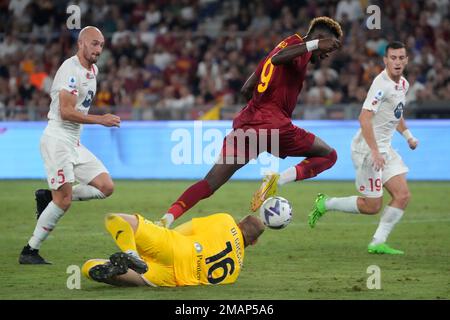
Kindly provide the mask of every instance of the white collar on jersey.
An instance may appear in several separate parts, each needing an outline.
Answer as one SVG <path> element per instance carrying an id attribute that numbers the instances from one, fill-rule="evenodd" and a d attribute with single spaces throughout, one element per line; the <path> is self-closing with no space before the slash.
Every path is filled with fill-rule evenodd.
<path id="1" fill-rule="evenodd" d="M 394 81 L 394 80 L 390 78 L 387 72 L 387 69 L 384 69 L 382 72 L 383 75 L 382 76 L 390 82 L 395 89 L 397 92 L 397 90 L 399 91 L 406 90 L 406 80 L 402 75 L 398 83 Z"/>
<path id="2" fill-rule="evenodd" d="M 402 80 L 404 80 L 403 74 L 400 78 L 399 81 L 400 82 L 396 82 L 391 78 L 389 77 L 386 67 L 382 72 L 384 77 L 394 84 L 395 85 L 400 85 Z"/>
<path id="3" fill-rule="evenodd" d="M 88 69 L 84 67 L 81 63 L 77 54 L 74 55 L 76 62 L 81 66 L 79 67 L 83 68 L 83 70 L 94 74 L 95 77 L 95 69 L 94 64 L 91 65 L 91 69 Z"/>

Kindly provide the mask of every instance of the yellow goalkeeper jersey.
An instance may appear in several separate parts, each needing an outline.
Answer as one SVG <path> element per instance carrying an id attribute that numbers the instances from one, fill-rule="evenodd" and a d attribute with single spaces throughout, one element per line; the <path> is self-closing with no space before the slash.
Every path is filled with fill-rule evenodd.
<path id="1" fill-rule="evenodd" d="M 175 236 L 178 247 L 174 249 L 174 264 L 175 278 L 179 285 L 220 284 L 225 284 L 234 283 L 237 279 L 243 265 L 244 255 L 244 242 L 242 233 L 231 215 L 224 213 L 218 213 L 202 218 L 195 218 L 188 222 L 174 229 L 176 236 Z"/>

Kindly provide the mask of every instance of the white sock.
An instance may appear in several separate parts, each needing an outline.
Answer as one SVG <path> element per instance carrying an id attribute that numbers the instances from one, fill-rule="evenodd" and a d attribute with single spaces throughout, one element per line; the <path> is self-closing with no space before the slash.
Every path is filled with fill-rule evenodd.
<path id="1" fill-rule="evenodd" d="M 42 213 L 39 218 L 32 236 L 28 243 L 32 249 L 39 249 L 43 241 L 45 240 L 56 225 L 59 219 L 64 215 L 64 211 L 60 208 L 52 201 L 48 205 Z"/>
<path id="2" fill-rule="evenodd" d="M 174 221 L 174 217 L 173 214 L 169 213 L 167 213 L 161 218 L 166 220 L 166 227 L 169 228 Z"/>
<path id="3" fill-rule="evenodd" d="M 103 199 L 107 197 L 101 192 L 101 191 L 94 187 L 90 185 L 80 184 L 76 185 L 72 188 L 72 200 L 75 201 L 81 201 L 93 199 Z"/>
<path id="4" fill-rule="evenodd" d="M 294 167 L 290 167 L 281 173 L 278 181 L 278 185 L 282 186 L 283 185 L 290 182 L 296 181 L 297 173 L 296 168 Z"/>
<path id="5" fill-rule="evenodd" d="M 390 206 L 386 206 L 384 209 L 380 219 L 380 222 L 372 240 L 371 245 L 375 245 L 385 243 L 390 233 L 394 227 L 400 220 L 404 214 L 404 210 Z"/>
<path id="6" fill-rule="evenodd" d="M 350 213 L 360 213 L 359 208 L 358 210 L 357 202 L 358 196 L 349 196 L 351 197 L 330 198 L 326 199 L 325 204 L 327 211 L 340 211 Z"/>
<path id="7" fill-rule="evenodd" d="M 141 258 L 137 251 L 133 250 L 127 250 L 125 253 L 129 254 L 135 257 L 136 258 L 141 259 Z"/>

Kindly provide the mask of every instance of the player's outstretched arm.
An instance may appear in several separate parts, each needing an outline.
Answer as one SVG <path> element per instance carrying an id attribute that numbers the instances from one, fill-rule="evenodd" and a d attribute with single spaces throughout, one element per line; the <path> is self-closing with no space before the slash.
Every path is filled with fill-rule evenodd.
<path id="1" fill-rule="evenodd" d="M 274 55 L 271 59 L 272 64 L 276 66 L 277 65 L 285 64 L 293 62 L 292 61 L 292 60 L 308 52 L 308 49 L 305 42 L 301 44 L 298 44 L 294 45 L 284 48 Z"/>
<path id="2" fill-rule="evenodd" d="M 242 88 L 241 89 L 241 94 L 245 97 L 246 101 L 249 101 L 252 97 L 254 88 L 258 81 L 258 76 L 254 73 L 251 74 L 251 75 L 244 84 Z"/>
<path id="3" fill-rule="evenodd" d="M 120 127 L 120 117 L 111 114 L 99 115 L 86 115 L 76 110 L 76 96 L 65 90 L 61 90 L 59 94 L 60 112 L 62 120 L 83 124 L 100 124 L 109 127 L 115 126 Z"/>
<path id="4" fill-rule="evenodd" d="M 406 123 L 403 117 L 402 117 L 399 122 L 396 129 L 397 129 L 398 132 L 402 133 L 406 130 L 408 129 L 406 125 Z"/>
<path id="5" fill-rule="evenodd" d="M 273 65 L 277 65 L 289 63 L 294 59 L 308 52 L 316 50 L 320 51 L 321 55 L 325 55 L 342 47 L 340 41 L 334 38 L 325 38 L 323 39 L 316 39 L 308 41 L 305 43 L 294 45 L 284 48 L 272 57 L 271 61 Z"/>

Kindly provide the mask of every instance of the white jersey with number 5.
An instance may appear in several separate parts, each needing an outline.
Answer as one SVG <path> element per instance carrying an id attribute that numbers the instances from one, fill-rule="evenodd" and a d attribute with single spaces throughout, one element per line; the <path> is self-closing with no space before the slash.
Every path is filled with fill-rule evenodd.
<path id="1" fill-rule="evenodd" d="M 59 94 L 61 90 L 66 90 L 77 97 L 76 106 L 77 111 L 87 115 L 96 92 L 96 77 L 98 73 L 98 68 L 93 64 L 90 70 L 82 66 L 76 54 L 63 62 L 56 74 L 50 91 L 51 99 L 50 110 L 48 114 L 48 124 L 44 132 L 46 135 L 60 139 L 74 145 L 79 142 L 82 126 L 81 124 L 62 120 L 60 115 Z"/>
<path id="2" fill-rule="evenodd" d="M 376 142 L 378 146 L 380 153 L 387 153 L 391 146 L 392 137 L 402 117 L 405 104 L 405 97 L 409 87 L 408 81 L 402 76 L 398 84 L 389 78 L 386 69 L 375 78 L 372 84 L 365 100 L 362 108 L 374 112 L 372 123 Z M 352 151 L 356 152 L 365 153 L 369 152 L 370 150 L 362 134 L 361 129 L 359 129 L 352 142 Z"/>

